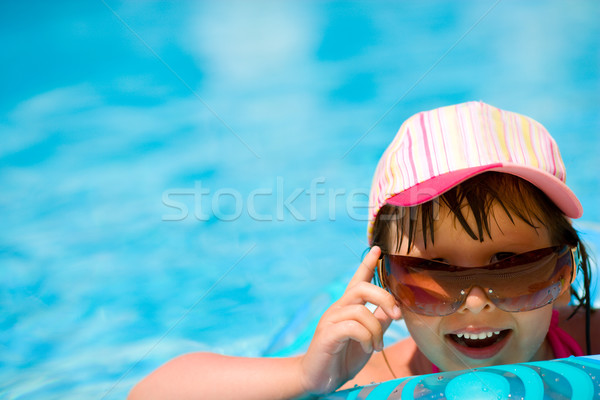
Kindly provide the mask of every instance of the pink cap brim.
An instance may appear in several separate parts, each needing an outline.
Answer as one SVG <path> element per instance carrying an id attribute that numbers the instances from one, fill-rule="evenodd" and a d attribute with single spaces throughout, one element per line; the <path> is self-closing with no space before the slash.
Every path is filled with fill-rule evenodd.
<path id="1" fill-rule="evenodd" d="M 386 203 L 397 206 L 408 207 L 424 203 L 437 197 L 464 181 L 474 176 L 487 171 L 495 171 L 507 173 L 520 177 L 532 183 L 546 194 L 561 210 L 569 218 L 580 218 L 583 213 L 583 208 L 575 195 L 561 180 L 549 174 L 542 172 L 538 168 L 509 163 L 496 163 L 483 166 L 462 169 L 437 176 L 416 185 L 387 199 Z"/>

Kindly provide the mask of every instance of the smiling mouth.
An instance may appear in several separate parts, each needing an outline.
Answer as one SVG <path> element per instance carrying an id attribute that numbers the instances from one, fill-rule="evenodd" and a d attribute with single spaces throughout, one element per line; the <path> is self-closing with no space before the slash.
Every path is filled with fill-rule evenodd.
<path id="1" fill-rule="evenodd" d="M 510 333 L 510 329 L 491 332 L 484 332 L 477 334 L 472 334 L 466 333 L 462 334 L 451 334 L 447 335 L 450 339 L 460 346 L 462 346 L 473 349 L 483 349 L 494 345 L 500 342 Z"/>

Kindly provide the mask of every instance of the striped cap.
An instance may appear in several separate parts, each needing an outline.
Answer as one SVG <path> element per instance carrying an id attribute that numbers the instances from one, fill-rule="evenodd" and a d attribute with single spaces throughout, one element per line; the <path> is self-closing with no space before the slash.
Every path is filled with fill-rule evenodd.
<path id="1" fill-rule="evenodd" d="M 466 180 L 485 171 L 497 171 L 516 175 L 530 182 L 544 192 L 568 217 L 579 218 L 583 212 L 582 207 L 576 196 L 565 184 L 566 172 L 556 143 L 543 126 L 531 118 L 515 113 L 502 110 L 481 102 L 469 102 L 419 113 L 406 120 L 378 163 L 371 188 L 369 208 L 368 240 L 371 241 L 374 220 L 383 205 L 412 206 L 427 202 Z"/>

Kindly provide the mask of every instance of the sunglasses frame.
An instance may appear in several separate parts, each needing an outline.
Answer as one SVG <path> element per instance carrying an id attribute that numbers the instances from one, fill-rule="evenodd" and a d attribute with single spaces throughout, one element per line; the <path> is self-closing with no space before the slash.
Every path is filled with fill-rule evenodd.
<path id="1" fill-rule="evenodd" d="M 450 307 L 450 312 L 443 314 L 436 314 L 428 313 L 405 304 L 397 294 L 393 293 L 386 283 L 388 279 L 384 276 L 385 266 L 385 258 L 391 256 L 405 260 L 410 264 L 405 267 L 429 271 L 459 272 L 467 280 L 477 275 L 485 274 L 486 271 L 500 273 L 504 270 L 527 264 L 523 259 L 527 260 L 533 256 L 534 261 L 527 261 L 533 265 L 536 256 L 540 259 L 552 254 L 557 254 L 557 262 L 569 252 L 571 257 L 568 285 L 561 287 L 560 292 L 548 302 L 531 308 L 505 311 L 513 312 L 533 310 L 554 302 L 569 288 L 574 280 L 577 267 L 578 246 L 558 245 L 534 250 L 514 255 L 505 259 L 487 265 L 475 267 L 463 267 L 417 257 L 382 253 L 378 261 L 374 277 L 375 284 L 388 291 L 399 303 L 404 305 L 410 310 L 419 314 L 437 316 L 450 315 L 463 305 L 469 292 L 476 284 L 466 286 L 461 291 L 460 302 Z M 511 298 L 494 295 L 493 289 L 481 286 L 484 290 L 489 299 L 502 310 L 502 301 Z M 555 277 L 560 271 L 556 272 L 551 276 Z M 449 301 L 457 299 L 449 297 Z M 548 285 L 545 289 L 552 287 Z M 532 293 L 530 295 L 541 292 Z"/>

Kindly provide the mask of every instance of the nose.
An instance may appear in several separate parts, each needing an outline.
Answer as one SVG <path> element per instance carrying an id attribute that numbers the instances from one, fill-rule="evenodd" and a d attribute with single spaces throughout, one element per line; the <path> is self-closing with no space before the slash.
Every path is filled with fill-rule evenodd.
<path id="1" fill-rule="evenodd" d="M 464 302 L 459 309 L 458 312 L 469 312 L 477 314 L 483 311 L 493 311 L 496 307 L 491 301 L 487 295 L 484 289 L 478 286 L 475 286 L 470 289 L 464 289 L 468 291 L 467 296 Z"/>

